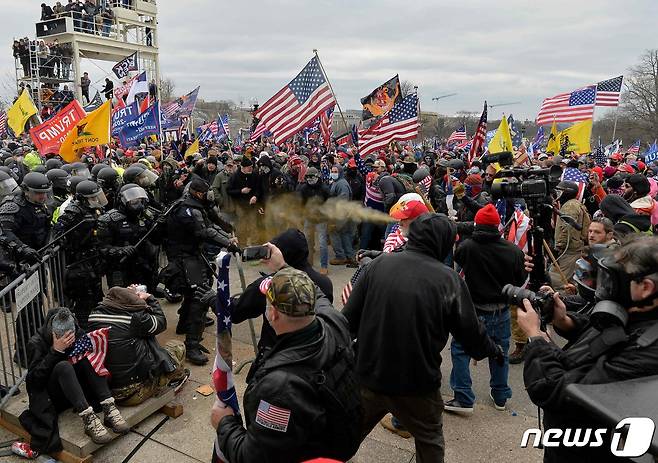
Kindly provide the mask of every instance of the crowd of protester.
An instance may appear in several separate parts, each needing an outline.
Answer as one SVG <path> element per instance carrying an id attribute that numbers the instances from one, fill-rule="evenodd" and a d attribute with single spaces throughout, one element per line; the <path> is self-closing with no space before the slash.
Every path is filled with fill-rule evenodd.
<path id="1" fill-rule="evenodd" d="M 37 263 L 50 237 L 61 237 L 68 265 L 65 280 L 66 308 L 49 311 L 38 332 L 19 319 L 16 334 L 33 347 L 23 352 L 18 342 L 15 360 L 27 366 L 31 408 L 21 422 L 33 433 L 32 447 L 42 453 L 60 448 L 56 425 L 47 432 L 33 424 L 39 420 L 56 420 L 58 411 L 71 406 L 79 413 L 87 433 L 99 444 L 110 440 L 106 426 L 121 434 L 129 429 L 113 403 L 136 405 L 165 387 L 179 388 L 189 375 L 183 364 L 205 365 L 209 359 L 200 334 L 213 320 L 206 315 L 216 296 L 207 262 L 222 249 L 238 254 L 244 246 L 267 244 L 271 255 L 263 261 L 273 273 L 254 282 L 234 302 L 233 323 L 263 316 L 259 356 L 247 378 L 250 388 L 244 399 L 246 428 L 229 408 L 215 407 L 211 415 L 222 451 L 232 461 L 300 461 L 317 455 L 347 460 L 377 423 L 402 437 L 415 437 L 417 462 L 444 460 L 443 411 L 472 415 L 476 398 L 471 387 L 470 359 L 489 358 L 491 404 L 504 411 L 513 393 L 508 380 L 510 363 L 526 362 L 526 383 L 531 399 L 546 408 L 552 424 L 597 422 L 586 414 L 576 414 L 557 397 L 569 383 L 602 383 L 655 374 L 654 344 L 633 350 L 635 338 L 624 338 L 604 362 L 571 363 L 544 337 L 538 316 L 526 300 L 518 311 L 503 294 L 504 285 L 522 286 L 536 265 L 508 232 L 530 214 L 524 198 L 499 198 L 493 193 L 497 167 L 480 159 L 467 163 L 467 153 L 444 146 L 437 149 L 394 142 L 379 152 L 362 157 L 355 147 L 326 145 L 311 136 L 277 146 L 270 138 L 236 147 L 228 141 L 200 142 L 198 152 L 189 152 L 194 140 L 185 137 L 161 145 L 150 138 L 127 150 L 113 144 L 85 151 L 79 162 L 65 163 L 55 154 L 41 157 L 26 140 L 2 139 L 0 177 L 1 267 L 5 284 L 19 274 L 25 263 Z M 564 180 L 553 186 L 549 200 L 561 214 L 542 224 L 547 248 L 551 251 L 544 283 L 555 295 L 555 328 L 576 345 L 592 336 L 587 320 L 593 312 L 592 253 L 604 247 L 634 279 L 624 308 L 630 312 L 630 326 L 642 332 L 656 320 L 658 193 L 658 163 L 645 163 L 640 155 L 619 151 L 599 167 L 594 157 L 540 152 L 529 161 L 535 166 L 578 169 L 589 179 L 580 198 L 578 184 Z M 112 326 L 107 379 L 82 361 L 72 366 L 64 361 L 79 332 Z M 309 397 L 308 384 L 289 378 L 320 369 L 333 372 L 336 364 L 342 365 L 334 384 L 341 414 Z M 186 338 L 161 347 L 154 338 L 168 323 L 157 298 L 181 303 L 176 333 Z M 356 269 L 353 278 L 341 291 L 342 315 L 333 308 L 335 292 L 329 276 L 337 265 Z M 441 394 L 441 351 L 450 340 L 452 398 L 444 403 Z M 296 418 L 283 426 L 263 416 L 263 403 L 279 406 Z M 563 448 L 545 453 L 556 461 L 580 461 Z M 92 404 L 100 403 L 106 415 L 104 424 L 93 412 Z M 628 350 L 634 353 L 639 368 L 624 364 Z M 38 410 L 38 404 L 54 397 L 52 408 Z M 143 244 L 139 241 L 152 226 L 155 230 Z M 353 359 L 351 339 L 356 341 L 357 359 Z M 369 214 L 348 214 L 354 207 Z M 276 395 L 285 382 L 287 393 Z M 332 431 L 343 429 L 337 441 Z"/>

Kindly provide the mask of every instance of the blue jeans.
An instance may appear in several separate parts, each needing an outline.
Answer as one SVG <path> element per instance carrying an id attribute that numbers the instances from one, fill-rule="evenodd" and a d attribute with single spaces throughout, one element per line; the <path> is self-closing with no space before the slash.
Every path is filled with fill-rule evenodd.
<path id="1" fill-rule="evenodd" d="M 485 326 L 487 335 L 497 344 L 501 346 L 504 353 L 504 365 L 500 367 L 494 359 L 489 358 L 490 382 L 491 392 L 494 399 L 497 403 L 503 403 L 512 396 L 512 391 L 508 384 L 509 363 L 508 354 L 511 332 L 511 323 L 510 308 L 506 308 L 495 312 L 478 312 L 478 317 Z M 454 392 L 454 396 L 461 405 L 472 406 L 475 401 L 475 395 L 472 389 L 472 382 L 469 369 L 470 357 L 464 351 L 460 343 L 453 338 L 451 345 L 452 369 L 450 377 L 450 385 Z"/>
<path id="2" fill-rule="evenodd" d="M 356 230 L 356 226 L 354 222 L 349 221 L 337 227 L 335 231 L 331 233 L 331 239 L 335 254 L 337 259 L 353 259 L 355 254 L 353 247 L 353 241 Z"/>
<path id="3" fill-rule="evenodd" d="M 313 262 L 312 262 L 315 249 L 315 236 L 317 232 L 320 256 L 320 268 L 328 268 L 328 240 L 327 223 L 312 224 L 314 223 L 307 221 L 304 224 L 304 234 L 306 235 L 309 246 L 309 257 L 313 266 Z"/>

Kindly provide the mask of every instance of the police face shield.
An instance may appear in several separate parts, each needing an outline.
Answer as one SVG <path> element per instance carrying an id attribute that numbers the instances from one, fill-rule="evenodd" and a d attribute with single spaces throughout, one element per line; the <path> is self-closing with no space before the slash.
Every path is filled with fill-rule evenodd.
<path id="1" fill-rule="evenodd" d="M 157 174 L 147 169 L 145 169 L 136 177 L 135 182 L 140 186 L 144 188 L 148 188 L 154 185 L 158 178 Z"/>
<path id="2" fill-rule="evenodd" d="M 86 197 L 89 207 L 93 209 L 100 209 L 104 207 L 109 203 L 104 192 L 101 189 L 96 195 Z"/>
<path id="3" fill-rule="evenodd" d="M 0 182 L 0 198 L 14 193 L 18 187 L 16 180 L 12 178 L 8 178 Z"/>
<path id="4" fill-rule="evenodd" d="M 72 169 L 70 174 L 73 178 L 75 176 L 82 177 L 85 179 L 90 180 L 91 178 L 91 172 L 85 167 L 79 167 L 81 168 L 76 168 Z"/>
<path id="5" fill-rule="evenodd" d="M 141 213 L 145 209 L 148 202 L 148 195 L 144 189 L 140 187 L 130 188 L 121 192 L 120 199 L 126 210 L 132 213 L 137 214 Z"/>
<path id="6" fill-rule="evenodd" d="M 46 205 L 51 198 L 52 194 L 52 190 L 50 189 L 46 191 L 42 190 L 36 190 L 28 189 L 25 193 L 26 199 L 30 202 L 37 205 Z"/>

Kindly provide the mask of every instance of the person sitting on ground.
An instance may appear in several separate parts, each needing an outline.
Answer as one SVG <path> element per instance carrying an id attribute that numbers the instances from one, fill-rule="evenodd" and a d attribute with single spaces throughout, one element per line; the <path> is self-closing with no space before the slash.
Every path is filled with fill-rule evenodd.
<path id="1" fill-rule="evenodd" d="M 105 365 L 111 374 L 110 386 L 115 400 L 122 405 L 138 405 L 169 384 L 175 385 L 177 389 L 189 378 L 189 370 L 184 369 L 185 347 L 181 340 L 169 340 L 163 349 L 154 336 L 166 330 L 167 322 L 165 315 L 157 300 L 150 294 L 139 290 L 137 286 L 133 285 L 127 288 L 117 287 L 111 288 L 100 304 L 89 315 L 89 327 L 93 330 L 110 326 L 109 337 L 110 348 L 106 356 Z"/>
<path id="2" fill-rule="evenodd" d="M 71 311 L 64 307 L 52 309 L 47 313 L 45 322 L 39 331 L 31 337 L 28 346 L 28 360 L 29 364 L 26 383 L 29 400 L 29 408 L 21 414 L 19 418 L 22 426 L 31 434 L 31 448 L 41 454 L 62 451 L 62 446 L 58 429 L 58 414 L 71 407 L 82 418 L 86 434 L 97 444 L 105 444 L 113 439 L 90 404 L 101 405 L 104 413 L 104 423 L 116 433 L 125 434 L 130 428 L 116 407 L 105 376 L 100 376 L 86 357 L 73 364 L 71 359 L 84 352 L 82 341 L 86 334 L 78 325 Z"/>

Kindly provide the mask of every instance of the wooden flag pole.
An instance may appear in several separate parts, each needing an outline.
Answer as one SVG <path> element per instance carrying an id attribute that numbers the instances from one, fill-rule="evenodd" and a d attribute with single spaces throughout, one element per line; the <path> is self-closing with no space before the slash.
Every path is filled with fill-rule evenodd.
<path id="1" fill-rule="evenodd" d="M 343 113 L 331 83 L 327 76 L 320 59 L 318 53 L 318 49 L 313 49 L 313 52 L 318 60 L 319 65 L 324 77 L 329 85 L 330 89 L 335 100 L 345 128 L 348 133 L 351 131 L 349 129 Z"/>

